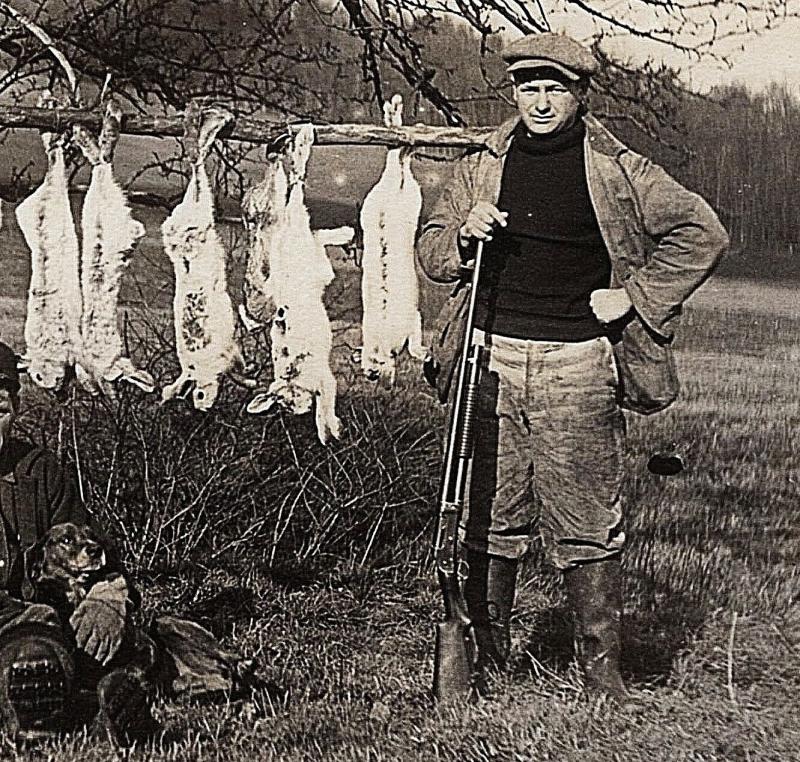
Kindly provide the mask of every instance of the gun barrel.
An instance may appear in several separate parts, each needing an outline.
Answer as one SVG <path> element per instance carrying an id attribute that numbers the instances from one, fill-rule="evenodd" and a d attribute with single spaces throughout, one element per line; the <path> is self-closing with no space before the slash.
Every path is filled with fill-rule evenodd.
<path id="1" fill-rule="evenodd" d="M 471 458 L 474 439 L 476 413 L 478 400 L 480 378 L 481 346 L 474 346 L 470 360 L 470 375 L 465 392 L 462 413 L 461 430 L 459 439 L 458 458 L 467 460 Z"/>
<path id="2" fill-rule="evenodd" d="M 468 305 L 462 352 L 454 401 L 452 407 L 442 486 L 442 494 L 444 499 L 450 499 L 453 481 L 460 469 L 456 463 L 460 450 L 458 440 L 463 427 L 465 400 L 467 393 L 468 379 L 467 372 L 470 367 L 470 360 L 474 355 L 472 341 L 475 313 L 477 287 L 483 253 L 483 241 L 479 241 L 476 253 Z M 479 371 L 479 365 L 475 363 L 471 367 L 470 377 Z"/>
<path id="3" fill-rule="evenodd" d="M 437 571 L 444 601 L 445 620 L 436 627 L 433 695 L 439 701 L 462 699 L 470 695 L 472 688 L 472 667 L 474 656 L 474 632 L 459 580 L 458 529 L 468 482 L 468 467 L 471 459 L 481 360 L 481 348 L 473 345 L 472 341 L 477 287 L 484 243 L 480 241 L 477 248 L 466 320 L 464 339 L 454 402 L 451 412 L 450 427 L 441 488 L 435 552 Z"/>

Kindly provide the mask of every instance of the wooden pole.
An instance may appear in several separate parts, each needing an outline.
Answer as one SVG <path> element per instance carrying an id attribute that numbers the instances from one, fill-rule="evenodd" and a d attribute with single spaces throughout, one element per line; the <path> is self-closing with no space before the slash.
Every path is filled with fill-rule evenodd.
<path id="1" fill-rule="evenodd" d="M 315 124 L 316 145 L 357 145 L 467 148 L 481 145 L 494 128 L 488 127 L 471 128 L 420 126 L 389 128 L 365 124 Z M 102 112 L 70 108 L 55 109 L 2 105 L 0 109 L 0 127 L 13 128 L 29 128 L 59 132 L 76 123 L 99 131 L 102 123 Z M 239 117 L 219 133 L 221 138 L 261 144 L 269 144 L 298 130 L 300 124 L 286 125 L 244 117 Z M 155 116 L 123 115 L 121 130 L 124 134 L 161 137 L 181 137 L 183 133 L 183 120 L 181 115 L 166 117 Z"/>

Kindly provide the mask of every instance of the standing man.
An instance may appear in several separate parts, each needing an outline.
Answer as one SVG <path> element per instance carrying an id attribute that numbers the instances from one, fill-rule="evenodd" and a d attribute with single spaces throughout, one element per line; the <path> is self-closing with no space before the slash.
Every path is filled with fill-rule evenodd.
<path id="1" fill-rule="evenodd" d="M 421 231 L 417 254 L 430 280 L 457 284 L 439 319 L 439 333 L 430 354 L 441 401 L 448 399 L 469 289 L 464 274 L 481 240 L 486 247 L 477 295 L 476 340 L 486 346 L 469 495 L 460 533 L 469 570 L 464 590 L 478 645 L 477 668 L 504 665 L 510 649 L 510 621 L 519 559 L 528 551 L 532 533 L 538 529 L 548 558 L 563 574 L 576 625 L 575 646 L 589 689 L 623 701 L 627 692 L 619 671 L 622 594 L 620 557 L 625 543 L 621 498 L 624 421 L 620 406 L 646 414 L 663 409 L 678 395 L 670 344 L 684 300 L 705 280 L 729 241 L 712 208 L 658 167 L 620 142 L 587 112 L 585 103 L 590 79 L 599 66 L 591 51 L 569 37 L 550 33 L 524 36 L 504 50 L 518 114 L 498 128 L 480 148 L 464 155 Z"/>

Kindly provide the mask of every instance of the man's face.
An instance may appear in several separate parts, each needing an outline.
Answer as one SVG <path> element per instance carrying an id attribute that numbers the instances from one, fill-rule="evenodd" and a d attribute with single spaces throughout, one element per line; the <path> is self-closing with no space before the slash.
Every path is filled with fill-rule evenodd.
<path id="1" fill-rule="evenodd" d="M 18 410 L 18 396 L 4 387 L 0 386 L 0 448 L 7 439 Z"/>
<path id="2" fill-rule="evenodd" d="M 544 78 L 533 73 L 529 75 L 515 76 L 514 89 L 515 102 L 526 127 L 531 134 L 540 135 L 548 135 L 557 133 L 571 126 L 576 120 L 580 104 L 578 87 L 556 79 Z"/>

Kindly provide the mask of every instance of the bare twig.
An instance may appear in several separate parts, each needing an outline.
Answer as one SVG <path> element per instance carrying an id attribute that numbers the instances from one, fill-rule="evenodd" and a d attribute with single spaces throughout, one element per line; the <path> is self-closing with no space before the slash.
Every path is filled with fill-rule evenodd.
<path id="1" fill-rule="evenodd" d="M 727 688 L 730 701 L 734 704 L 738 704 L 733 682 L 734 664 L 734 646 L 736 626 L 738 617 L 738 613 L 734 611 L 732 617 L 731 626 L 728 639 L 727 658 Z"/>
<path id="2" fill-rule="evenodd" d="M 86 499 L 84 487 L 81 460 L 77 436 L 75 411 L 76 391 L 73 386 L 72 393 L 72 397 L 70 407 L 71 414 L 73 455 L 74 455 L 78 486 L 81 502 L 85 504 Z"/>
<path id="3" fill-rule="evenodd" d="M 70 86 L 70 92 L 73 102 L 77 105 L 79 101 L 78 84 L 74 69 L 66 57 L 56 46 L 53 40 L 40 26 L 29 19 L 6 2 L 0 1 L 0 9 L 17 21 L 45 45 L 64 70 Z"/>

